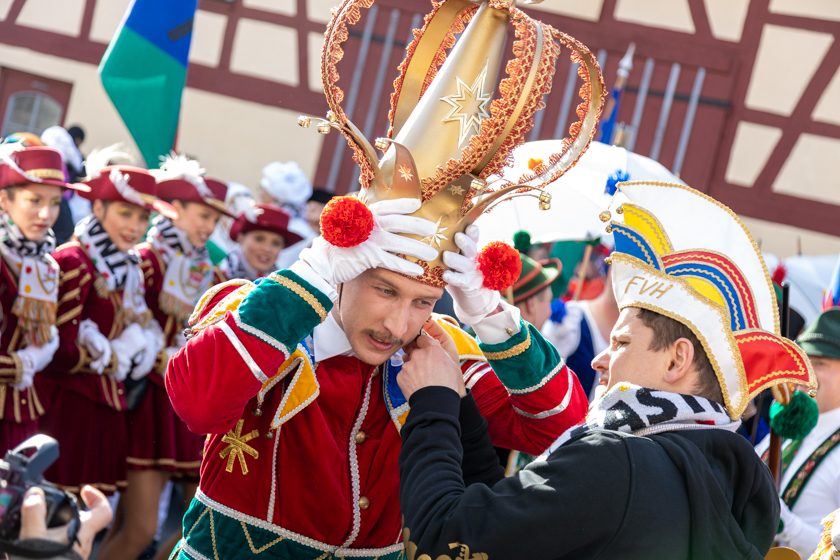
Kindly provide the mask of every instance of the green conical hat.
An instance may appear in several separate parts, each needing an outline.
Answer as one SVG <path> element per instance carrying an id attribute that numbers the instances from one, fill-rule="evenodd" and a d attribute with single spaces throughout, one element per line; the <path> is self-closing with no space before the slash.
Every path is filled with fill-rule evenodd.
<path id="1" fill-rule="evenodd" d="M 562 268 L 562 264 L 559 259 L 553 258 L 545 259 L 537 261 L 524 254 L 520 254 L 522 262 L 522 270 L 519 278 L 513 286 L 513 304 L 519 303 L 535 295 L 552 284 L 559 275 Z"/>
<path id="2" fill-rule="evenodd" d="M 835 307 L 825 311 L 810 325 L 805 329 L 796 342 L 805 353 L 810 356 L 816 356 L 836 359 L 840 359 L 840 308 Z"/>

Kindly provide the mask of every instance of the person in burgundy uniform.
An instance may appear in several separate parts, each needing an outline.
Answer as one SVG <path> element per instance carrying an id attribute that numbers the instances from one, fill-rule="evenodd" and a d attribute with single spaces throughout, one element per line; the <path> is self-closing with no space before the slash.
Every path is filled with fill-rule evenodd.
<path id="1" fill-rule="evenodd" d="M 14 447 L 38 432 L 38 418 L 43 415 L 48 402 L 33 383 L 36 375 L 49 364 L 59 344 L 56 327 L 59 289 L 59 266 L 50 254 L 55 248 L 55 237 L 51 228 L 57 219 L 63 189 L 86 190 L 87 186 L 66 184 L 61 154 L 56 149 L 45 147 L 24 147 L 20 144 L 0 145 L 0 277 L 0 382 L 0 454 Z"/>
<path id="2" fill-rule="evenodd" d="M 185 483 L 184 492 L 188 499 L 195 493 L 204 435 L 190 432 L 175 414 L 165 390 L 163 377 L 168 359 L 184 342 L 182 333 L 188 318 L 199 298 L 212 284 L 222 280 L 210 259 L 206 245 L 222 214 L 230 215 L 224 204 L 227 188 L 223 182 L 203 177 L 204 171 L 197 162 L 180 155 L 173 155 L 164 159 L 159 170 L 151 171 L 158 180 L 158 192 L 161 199 L 172 204 L 179 216 L 175 221 L 164 215 L 154 217 L 145 242 L 137 247 L 144 279 L 146 303 L 163 334 L 163 345 L 158 349 L 155 364 L 145 381 L 145 388 L 136 405 L 128 411 L 128 489 L 123 495 L 120 517 L 123 521 L 102 551 L 101 558 L 132 558 L 140 555 L 153 540 L 158 527 L 158 509 L 161 494 L 170 479 Z M 178 538 L 176 534 L 166 551 L 171 550 Z"/>
<path id="3" fill-rule="evenodd" d="M 45 476 L 49 480 L 76 492 L 86 483 L 110 494 L 126 485 L 126 399 L 124 382 L 128 376 L 140 377 L 153 366 L 157 347 L 162 346 L 162 337 L 147 308 L 138 255 L 133 249 L 145 232 L 151 211 L 176 215 L 172 207 L 157 198 L 156 180 L 144 169 L 120 165 L 88 170 L 89 178 L 84 182 L 91 190 L 81 195 L 92 201 L 93 214 L 78 223 L 72 239 L 57 249 L 53 255 L 60 267 L 58 325 L 60 344 L 43 382 L 55 396 L 41 422 L 42 431 L 56 438 L 61 446 L 61 456 Z"/>
<path id="4" fill-rule="evenodd" d="M 269 275 L 274 269 L 281 250 L 302 240 L 302 236 L 289 230 L 290 214 L 281 207 L 268 204 L 256 204 L 240 215 L 234 222 L 230 230 L 230 237 L 237 245 L 218 266 L 226 279 L 241 279 L 252 280 Z"/>

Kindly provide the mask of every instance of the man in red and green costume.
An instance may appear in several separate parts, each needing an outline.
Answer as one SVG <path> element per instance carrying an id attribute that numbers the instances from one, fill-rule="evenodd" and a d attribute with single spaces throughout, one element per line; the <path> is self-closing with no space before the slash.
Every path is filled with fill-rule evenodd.
<path id="1" fill-rule="evenodd" d="M 543 188 L 569 169 L 589 143 L 603 102 L 603 86 L 593 53 L 571 38 L 530 17 L 509 2 L 439 1 L 408 49 L 395 86 L 388 139 L 369 142 L 339 105 L 344 96 L 336 82 L 348 29 L 373 2 L 345 0 L 333 10 L 322 50 L 322 77 L 329 113 L 316 127 L 321 134 L 338 129 L 354 150 L 362 187 L 359 198 L 334 198 L 321 216 L 321 234 L 288 270 L 282 270 L 256 282 L 234 282 L 212 288 L 200 301 L 190 321 L 190 341 L 169 363 L 165 381 L 175 410 L 193 431 L 207 434 L 197 495 L 183 521 L 184 538 L 174 555 L 181 559 L 262 557 L 307 560 L 339 557 L 395 559 L 402 556 L 398 469 L 400 432 L 409 407 L 396 381 L 406 351 L 420 335 L 440 339 L 462 368 L 462 412 L 481 424 L 486 420 L 495 445 L 539 454 L 562 430 L 583 418 L 588 402 L 574 375 L 534 327 L 520 320 L 519 309 L 500 301 L 500 293 L 517 279 L 521 263 L 514 248 L 496 245 L 477 252 L 474 220 L 503 197 Z M 581 65 L 582 101 L 564 149 L 524 176 L 488 183 L 492 174 L 502 170 L 512 149 L 523 141 L 548 90 L 561 44 Z M 480 345 L 451 320 L 431 314 L 445 287 L 453 297 L 457 318 L 475 329 Z M 505 44 L 515 34 L 520 47 L 511 54 Z M 541 192 L 537 198 L 544 209 L 550 197 Z M 304 116 L 298 123 L 308 127 L 314 119 Z M 473 429 L 461 434 L 469 446 Z"/>
<path id="2" fill-rule="evenodd" d="M 435 231 L 435 223 L 408 215 L 420 206 L 416 199 L 396 199 L 370 205 L 376 226 L 367 241 L 352 248 L 339 248 L 319 237 L 290 269 L 279 271 L 255 283 L 234 280 L 208 291 L 191 319 L 191 340 L 170 362 L 166 382 L 175 409 L 193 431 L 207 434 L 199 491 L 184 519 L 184 539 L 179 546 L 178 558 L 249 558 L 263 551 L 273 558 L 328 558 L 334 556 L 397 558 L 402 552 L 398 489 L 399 432 L 409 408 L 395 381 L 402 364 L 402 350 L 423 330 L 435 337 L 445 330 L 455 342 L 466 380 L 497 444 L 540 453 L 558 433 L 581 419 L 588 403 L 584 393 L 557 353 L 532 326 L 520 320 L 517 308 L 499 301 L 498 293 L 482 287 L 471 235 L 455 235 L 463 254 L 444 253 L 449 270 L 444 274 L 460 315 L 469 320 L 484 343 L 478 344 L 446 318 L 432 315 L 432 308 L 442 289 L 406 277 L 420 275 L 423 268 L 396 255 L 428 260 L 435 256 L 435 248 L 394 232 L 425 236 Z M 477 406 L 468 396 L 463 406 Z"/>

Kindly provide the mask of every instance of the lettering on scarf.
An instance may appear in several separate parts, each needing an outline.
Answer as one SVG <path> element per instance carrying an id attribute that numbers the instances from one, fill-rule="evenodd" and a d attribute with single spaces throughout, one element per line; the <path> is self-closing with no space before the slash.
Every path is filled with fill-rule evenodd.
<path id="1" fill-rule="evenodd" d="M 641 388 L 637 393 L 637 399 L 640 404 L 660 410 L 660 413 L 650 414 L 647 415 L 648 422 L 651 424 L 663 422 L 675 418 L 678 412 L 677 406 L 669 399 L 654 395 L 650 389 L 646 388 Z"/>
<path id="2" fill-rule="evenodd" d="M 621 401 L 617 401 L 605 411 L 604 429 L 611 430 L 633 432 L 647 426 L 643 419 L 625 402 Z M 622 426 L 627 426 L 630 430 L 621 430 Z"/>

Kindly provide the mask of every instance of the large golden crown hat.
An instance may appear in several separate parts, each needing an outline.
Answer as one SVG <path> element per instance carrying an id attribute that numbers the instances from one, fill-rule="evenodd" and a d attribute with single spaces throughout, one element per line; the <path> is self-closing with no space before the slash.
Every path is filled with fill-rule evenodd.
<path id="1" fill-rule="evenodd" d="M 647 309 L 672 318 L 690 328 L 703 346 L 719 381 L 727 411 L 734 418 L 740 417 L 750 400 L 766 388 L 792 384 L 815 388 L 815 377 L 808 358 L 793 342 L 780 336 L 779 316 L 774 290 L 765 262 L 752 236 L 734 212 L 718 201 L 685 185 L 647 181 L 619 183 L 609 211 L 602 214 L 614 236 L 615 248 L 611 256 L 613 289 L 620 310 L 629 307 Z"/>
<path id="2" fill-rule="evenodd" d="M 323 134 L 335 127 L 345 136 L 361 169 L 362 199 L 368 204 L 380 200 L 407 197 L 422 199 L 424 205 L 414 214 L 438 223 L 438 233 L 424 240 L 440 251 L 436 260 L 420 263 L 427 272 L 421 281 L 441 286 L 444 267 L 440 256 L 444 250 L 458 251 L 452 239 L 499 199 L 541 189 L 570 169 L 591 142 L 604 101 L 604 86 L 596 59 L 583 44 L 520 11 L 511 0 L 446 0 L 434 2 L 422 28 L 416 31 L 399 68 L 391 100 L 388 137 L 370 142 L 344 114 L 337 66 L 343 57 L 343 44 L 349 35 L 348 26 L 359 22 L 362 10 L 370 7 L 375 0 L 344 0 L 334 11 L 325 33 L 321 70 L 326 100 L 330 109 L 325 120 L 318 121 L 317 130 Z M 559 152 L 523 176 L 511 178 L 502 173 L 513 149 L 523 142 L 551 87 L 558 56 L 562 47 L 568 48 L 582 82 L 576 122 L 572 124 Z M 506 60 L 505 45 L 513 28 L 512 56 Z M 548 209 L 549 194 L 540 192 L 540 208 Z M 309 126 L 311 117 L 301 117 L 300 125 Z M 487 178 L 494 174 L 503 177 L 488 184 Z M 498 77 L 503 66 L 505 77 Z M 380 160 L 377 149 L 385 153 Z"/>

